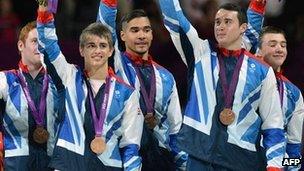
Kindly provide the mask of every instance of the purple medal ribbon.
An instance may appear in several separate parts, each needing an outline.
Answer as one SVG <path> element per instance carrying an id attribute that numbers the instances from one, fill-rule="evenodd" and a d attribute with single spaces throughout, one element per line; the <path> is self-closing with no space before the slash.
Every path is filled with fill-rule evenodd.
<path id="1" fill-rule="evenodd" d="M 152 64 L 151 66 L 152 68 L 150 88 L 149 96 L 148 94 L 144 84 L 144 82 L 142 78 L 138 67 L 134 65 L 133 65 L 135 69 L 137 75 L 140 82 L 140 90 L 143 96 L 144 101 L 146 105 L 147 111 L 147 113 L 153 113 L 154 111 L 154 107 L 153 105 L 156 92 L 156 79 L 154 69 Z"/>
<path id="2" fill-rule="evenodd" d="M 37 109 L 34 102 L 31 97 L 30 94 L 29 89 L 24 78 L 21 74 L 22 73 L 18 71 L 17 74 L 17 76 L 19 79 L 23 90 L 29 106 L 32 112 L 32 114 L 37 125 L 39 126 L 43 126 L 44 124 L 44 120 L 46 104 L 46 96 L 48 88 L 48 84 L 49 80 L 48 77 L 47 72 L 45 72 L 43 82 L 43 86 L 40 99 L 39 108 L 39 112 Z"/>
<path id="3" fill-rule="evenodd" d="M 228 84 L 225 69 L 224 61 L 222 56 L 220 54 L 218 58 L 219 61 L 220 71 L 219 71 L 221 83 L 224 95 L 225 108 L 231 108 L 233 104 L 233 96 L 235 92 L 238 80 L 239 74 L 244 57 L 244 50 L 243 48 L 241 54 L 238 58 L 236 65 L 234 69 L 230 84 L 229 86 Z"/>
<path id="4" fill-rule="evenodd" d="M 280 98 L 281 108 L 283 106 L 283 102 L 284 90 L 283 81 L 280 76 L 278 79 L 278 86 Z"/>
<path id="5" fill-rule="evenodd" d="M 48 0 L 48 8 L 50 12 L 55 13 L 57 12 L 58 0 Z"/>
<path id="6" fill-rule="evenodd" d="M 88 91 L 89 99 L 89 101 L 91 110 L 93 119 L 95 132 L 95 136 L 100 137 L 102 134 L 103 128 L 103 124 L 105 119 L 107 108 L 107 104 L 109 99 L 110 83 L 110 76 L 107 76 L 106 78 L 104 94 L 103 95 L 103 101 L 100 110 L 100 112 L 99 119 L 96 112 L 96 108 L 93 99 L 93 95 L 92 90 L 90 85 L 87 80 Z"/>

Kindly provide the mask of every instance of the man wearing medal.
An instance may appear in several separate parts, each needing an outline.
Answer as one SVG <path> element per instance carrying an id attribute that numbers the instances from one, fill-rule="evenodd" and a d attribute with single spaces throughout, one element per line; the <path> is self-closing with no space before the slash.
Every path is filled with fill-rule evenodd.
<path id="1" fill-rule="evenodd" d="M 267 26 L 262 29 L 256 30 L 259 35 L 259 38 L 257 42 L 251 42 L 251 52 L 256 53 L 260 57 L 274 69 L 275 74 L 277 82 L 277 85 L 280 97 L 280 105 L 283 111 L 284 127 L 285 136 L 287 141 L 286 144 L 286 148 L 285 157 L 292 158 L 301 158 L 301 143 L 303 127 L 304 108 L 303 99 L 300 89 L 295 85 L 288 80 L 283 74 L 282 66 L 287 56 L 287 45 L 286 36 L 283 30 L 279 28 L 271 26 Z M 260 0 L 260 3 L 251 3 L 252 8 L 257 12 L 252 14 L 256 18 L 255 22 L 259 21 L 263 21 L 263 15 L 265 12 L 266 0 Z M 296 166 L 289 166 L 286 170 L 298 170 L 300 167 L 300 165 Z M 266 150 L 262 149 L 261 155 L 265 157 L 265 151 Z M 265 158 L 263 165 L 266 165 Z"/>
<path id="2" fill-rule="evenodd" d="M 39 38 L 40 50 L 47 54 L 51 63 L 55 68 L 57 73 L 66 89 L 65 109 L 66 108 L 65 118 L 59 134 L 54 153 L 50 166 L 56 170 L 79 171 L 109 170 L 113 171 L 120 170 L 139 170 L 141 166 L 141 159 L 138 155 L 142 129 L 143 116 L 139 106 L 139 92 L 114 75 L 113 71 L 108 66 L 108 58 L 112 55 L 113 49 L 113 45 L 111 33 L 105 26 L 100 23 L 92 23 L 83 30 L 80 36 L 79 51 L 84 60 L 84 71 L 78 67 L 67 62 L 59 47 L 55 29 L 53 12 L 49 11 L 46 5 L 40 4 L 38 11 L 37 25 Z"/>
<path id="3" fill-rule="evenodd" d="M 30 171 L 51 170 L 48 166 L 54 147 L 57 136 L 57 132 L 60 126 L 62 119 L 64 109 L 62 103 L 64 99 L 64 88 L 59 82 L 56 86 L 54 83 L 57 79 L 52 70 L 46 70 L 41 61 L 41 55 L 38 50 L 38 36 L 36 26 L 36 22 L 30 22 L 22 28 L 19 35 L 19 39 L 17 44 L 21 57 L 19 64 L 19 69 L 0 72 L 0 89 L 1 111 L 3 111 L 3 127 L 4 165 L 4 170 L 28 170 Z"/>
<path id="4" fill-rule="evenodd" d="M 251 23 L 247 30 L 247 17 L 240 7 L 230 3 L 221 5 L 216 14 L 215 19 L 214 32 L 217 44 L 201 39 L 195 29 L 184 15 L 180 6 L 178 0 L 159 0 L 164 18 L 164 22 L 179 53 L 187 65 L 189 78 L 188 101 L 184 113 L 183 125 L 178 138 L 178 146 L 189 154 L 187 170 L 259 170 L 259 153 L 256 147 L 260 142 L 260 135 L 263 134 L 263 143 L 266 149 L 267 167 L 262 169 L 273 170 L 281 170 L 284 153 L 285 143 L 282 112 L 280 108 L 279 95 L 276 89 L 276 81 L 273 69 L 241 47 L 247 45 L 250 39 L 257 39 L 256 33 L 253 29 L 260 28 L 255 23 Z M 249 8 L 250 12 L 255 13 L 253 9 Z M 250 3 L 260 3 L 254 0 Z M 261 26 L 261 21 L 257 22 Z"/>
<path id="5" fill-rule="evenodd" d="M 127 50 L 123 52 L 118 49 L 118 42 L 116 32 L 116 26 L 117 0 L 101 0 L 97 20 L 108 26 L 112 32 L 113 38 L 115 42 L 115 51 L 114 60 L 115 72 L 131 85 L 140 91 L 140 105 L 145 117 L 143 135 L 141 145 L 140 154 L 143 160 L 142 170 L 150 171 L 155 170 L 175 170 L 177 169 L 184 170 L 187 159 L 187 154 L 176 147 L 176 138 L 181 126 L 182 120 L 180 105 L 175 82 L 173 75 L 167 70 L 153 61 L 152 57 L 149 53 L 149 49 L 153 38 L 151 24 L 147 15 L 143 10 L 134 10 L 125 15 L 121 21 L 121 27 L 120 36 Z"/>
<path id="6" fill-rule="evenodd" d="M 285 157 L 294 158 L 301 158 L 301 149 L 302 129 L 304 113 L 304 109 L 303 98 L 300 89 L 295 85 L 288 80 L 283 74 L 282 66 L 287 56 L 287 45 L 286 36 L 283 30 L 279 28 L 271 26 L 265 26 L 262 30 L 258 30 L 259 35 L 260 35 L 258 44 L 255 44 L 254 49 L 257 49 L 257 55 L 260 57 L 274 69 L 275 74 L 277 82 L 277 85 L 280 97 L 280 105 L 283 111 L 284 124 L 285 136 L 287 140 Z M 299 169 L 300 164 L 298 167 L 289 167 L 288 170 Z M 264 3 L 266 6 L 266 0 Z M 260 20 L 264 20 L 261 17 Z"/>

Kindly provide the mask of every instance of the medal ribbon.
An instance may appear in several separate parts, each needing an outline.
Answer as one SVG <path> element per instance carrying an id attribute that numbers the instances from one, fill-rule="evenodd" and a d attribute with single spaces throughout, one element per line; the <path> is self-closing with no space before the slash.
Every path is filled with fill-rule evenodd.
<path id="1" fill-rule="evenodd" d="M 46 96 L 48 88 L 48 84 L 49 80 L 47 74 L 47 72 L 45 72 L 43 82 L 43 86 L 40 99 L 39 108 L 39 112 L 37 109 L 33 100 L 30 95 L 29 89 L 23 76 L 22 76 L 20 71 L 18 71 L 17 74 L 17 76 L 19 79 L 23 90 L 29 106 L 32 112 L 32 114 L 37 125 L 43 127 L 44 123 L 44 119 L 46 106 Z"/>
<path id="2" fill-rule="evenodd" d="M 53 13 L 56 13 L 57 12 L 58 0 L 48 0 L 48 10 Z"/>
<path id="3" fill-rule="evenodd" d="M 145 85 L 140 73 L 139 68 L 138 66 L 133 65 L 135 69 L 137 77 L 138 77 L 140 84 L 140 90 L 142 94 L 144 102 L 145 102 L 147 110 L 147 113 L 154 113 L 154 102 L 156 91 L 156 79 L 154 70 L 153 65 L 151 65 L 152 69 L 151 76 L 150 89 L 149 96 L 145 87 Z"/>
<path id="4" fill-rule="evenodd" d="M 278 77 L 277 82 L 278 82 L 278 86 L 280 98 L 280 102 L 282 108 L 283 105 L 283 100 L 284 92 L 284 88 L 283 81 L 281 77 Z"/>
<path id="5" fill-rule="evenodd" d="M 87 85 L 88 89 L 89 101 L 92 114 L 93 122 L 94 123 L 95 135 L 96 137 L 100 137 L 102 134 L 103 128 L 103 124 L 105 119 L 109 97 L 110 85 L 110 76 L 107 76 L 106 79 L 105 85 L 105 89 L 103 95 L 103 100 L 102 104 L 100 108 L 100 113 L 99 117 L 97 116 L 96 109 L 93 99 L 93 94 L 92 89 L 89 82 L 86 80 Z"/>
<path id="6" fill-rule="evenodd" d="M 233 104 L 233 96 L 235 92 L 238 80 L 239 74 L 244 57 L 244 49 L 242 49 L 242 51 L 240 55 L 240 57 L 238 57 L 236 65 L 234 69 L 232 77 L 230 83 L 230 85 L 228 85 L 228 83 L 226 75 L 224 62 L 223 58 L 220 54 L 220 52 L 218 57 L 219 63 L 220 71 L 219 71 L 222 89 L 223 89 L 224 99 L 225 108 L 231 108 Z"/>

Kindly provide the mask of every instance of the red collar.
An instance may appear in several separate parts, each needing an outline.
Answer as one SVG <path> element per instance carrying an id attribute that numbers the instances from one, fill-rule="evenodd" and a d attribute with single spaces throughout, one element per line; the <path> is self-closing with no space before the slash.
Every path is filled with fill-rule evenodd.
<path id="1" fill-rule="evenodd" d="M 150 55 L 148 55 L 148 60 L 143 60 L 141 56 L 137 55 L 133 55 L 127 52 L 123 53 L 136 65 L 140 66 L 145 65 L 152 65 L 152 56 Z"/>
<path id="2" fill-rule="evenodd" d="M 25 64 L 21 62 L 23 61 L 20 60 L 18 65 L 22 72 L 27 73 L 29 73 L 28 66 Z M 45 73 L 45 68 L 42 67 L 42 69 L 40 69 L 39 73 Z"/>
<path id="3" fill-rule="evenodd" d="M 279 71 L 277 72 L 276 70 L 275 73 L 276 78 L 278 78 L 282 79 L 283 75 L 283 70 L 281 70 Z"/>
<path id="4" fill-rule="evenodd" d="M 219 48 L 220 54 L 224 57 L 231 57 L 231 56 L 235 57 L 239 57 L 242 53 L 242 51 L 244 51 L 243 47 L 242 49 L 234 50 L 229 50 L 225 48 Z"/>

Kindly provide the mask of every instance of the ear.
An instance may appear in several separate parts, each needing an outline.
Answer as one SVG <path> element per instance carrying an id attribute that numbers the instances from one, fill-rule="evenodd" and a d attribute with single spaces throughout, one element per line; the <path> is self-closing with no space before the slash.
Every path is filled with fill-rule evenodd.
<path id="1" fill-rule="evenodd" d="M 244 23 L 240 25 L 241 33 L 243 34 L 247 29 L 247 23 Z"/>
<path id="2" fill-rule="evenodd" d="M 111 58 L 113 56 L 114 48 L 114 47 L 110 49 L 107 54 L 106 53 L 107 58 Z"/>
<path id="3" fill-rule="evenodd" d="M 84 51 L 83 53 L 84 49 L 80 46 L 79 45 L 79 50 L 81 57 L 84 57 Z"/>
<path id="4" fill-rule="evenodd" d="M 20 40 L 17 42 L 17 46 L 20 53 L 22 51 L 24 47 L 24 43 Z"/>
<path id="5" fill-rule="evenodd" d="M 124 41 L 125 41 L 125 33 L 126 32 L 122 31 L 120 33 L 121 40 Z"/>

